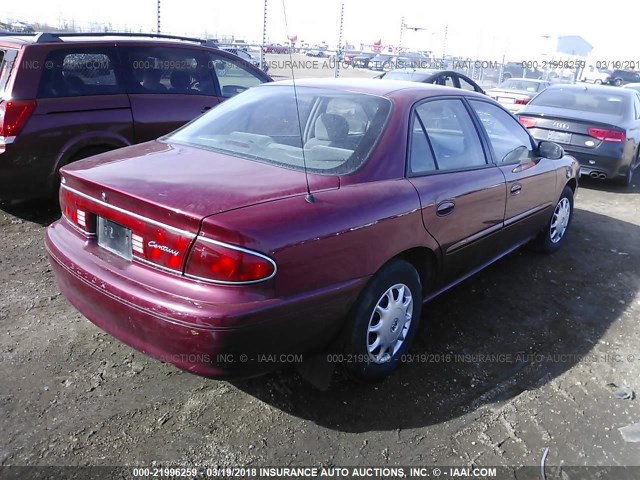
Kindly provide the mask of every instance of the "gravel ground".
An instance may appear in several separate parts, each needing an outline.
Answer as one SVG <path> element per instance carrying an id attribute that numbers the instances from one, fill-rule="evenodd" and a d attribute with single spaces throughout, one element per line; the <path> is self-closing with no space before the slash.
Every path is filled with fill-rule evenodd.
<path id="1" fill-rule="evenodd" d="M 337 374 L 329 392 L 319 392 L 290 370 L 232 384 L 193 376 L 138 353 L 108 336 L 76 312 L 57 291 L 43 244 L 44 228 L 60 214 L 50 204 L 34 203 L 0 209 L 0 432 L 0 465 L 113 465 L 188 464 L 247 465 L 539 465 L 544 450 L 548 447 L 547 466 L 640 465 L 639 444 L 625 442 L 618 428 L 640 421 L 639 399 L 618 399 L 614 394 L 625 385 L 640 394 L 640 360 L 638 318 L 640 310 L 640 183 L 627 190 L 605 184 L 585 181 L 578 193 L 574 220 L 564 249 L 551 257 L 520 250 L 425 306 L 422 328 L 411 351 L 415 358 L 386 381 L 374 386 L 352 385 Z"/>

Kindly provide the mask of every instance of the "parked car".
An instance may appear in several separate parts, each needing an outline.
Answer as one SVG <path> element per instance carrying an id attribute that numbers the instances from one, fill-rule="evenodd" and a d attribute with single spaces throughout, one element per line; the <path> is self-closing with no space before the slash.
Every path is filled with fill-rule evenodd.
<path id="1" fill-rule="evenodd" d="M 632 89 L 615 88 L 610 86 L 553 85 L 534 98 L 518 115 L 520 120 L 536 139 L 553 141 L 558 143 L 581 163 L 581 174 L 600 179 L 609 179 L 625 185 L 630 185 L 634 171 L 640 162 L 640 94 Z"/>
<path id="2" fill-rule="evenodd" d="M 503 82 L 495 88 L 488 90 L 487 94 L 500 103 L 508 110 L 513 113 L 522 109 L 533 97 L 552 84 L 547 81 L 519 78 L 512 78 Z"/>
<path id="3" fill-rule="evenodd" d="M 338 359 L 352 376 L 365 380 L 382 378 L 397 368 L 417 331 L 423 303 L 531 240 L 542 251 L 554 252 L 564 244 L 571 219 L 579 165 L 553 142 L 536 142 L 515 118 L 490 98 L 470 91 L 406 82 L 352 79 L 305 79 L 267 84 L 248 90 L 175 132 L 156 141 L 92 157 L 64 168 L 60 199 L 64 217 L 47 228 L 46 245 L 60 290 L 81 313 L 108 333 L 137 349 L 193 373 L 213 377 L 253 374 L 273 367 L 297 354 L 339 350 Z"/>
<path id="4" fill-rule="evenodd" d="M 580 81 L 583 82 L 598 84 L 608 83 L 609 77 L 612 72 L 609 70 L 601 68 L 596 68 L 593 64 L 583 69 L 580 77 Z"/>
<path id="5" fill-rule="evenodd" d="M 453 87 L 473 91 L 485 94 L 484 90 L 474 81 L 465 75 L 454 71 L 430 69 L 402 68 L 383 73 L 376 78 L 391 80 L 402 80 L 434 84 Z"/>
<path id="6" fill-rule="evenodd" d="M 363 52 L 356 55 L 351 58 L 350 63 L 353 67 L 368 68 L 370 60 L 376 56 L 376 53 L 371 53 Z"/>
<path id="7" fill-rule="evenodd" d="M 307 56 L 311 57 L 324 58 L 328 57 L 328 55 L 325 50 L 311 49 L 313 50 L 309 50 L 304 54 Z"/>
<path id="8" fill-rule="evenodd" d="M 259 58 L 253 55 L 249 52 L 243 49 L 235 47 L 222 47 L 221 49 L 239 57 L 244 60 L 258 68 L 260 68 L 265 72 L 267 72 L 269 68 L 265 61 L 264 68 L 261 68 L 261 63 Z M 217 71 L 220 73 L 220 70 Z"/>
<path id="9" fill-rule="evenodd" d="M 271 44 L 264 47 L 264 52 L 267 53 L 282 54 L 286 54 L 290 51 L 288 47 L 280 44 Z"/>
<path id="10" fill-rule="evenodd" d="M 388 70 L 395 68 L 393 60 L 396 56 L 392 54 L 380 53 L 372 57 L 368 62 L 368 69 L 379 71 Z"/>
<path id="11" fill-rule="evenodd" d="M 245 61 L 227 52 L 211 47 L 204 41 L 189 38 L 138 34 L 44 34 L 0 37 L 0 196 L 14 200 L 47 196 L 57 191 L 59 167 L 98 153 L 150 140 L 174 130 L 224 100 L 248 88 L 271 80 L 266 74 Z"/>
<path id="12" fill-rule="evenodd" d="M 629 83 L 640 83 L 640 74 L 635 71 L 617 70 L 613 70 L 607 78 L 605 83 L 612 85 L 619 86 Z"/>
<path id="13" fill-rule="evenodd" d="M 397 56 L 395 60 L 396 64 L 396 68 L 427 68 L 431 62 L 430 58 L 419 52 L 403 52 Z"/>

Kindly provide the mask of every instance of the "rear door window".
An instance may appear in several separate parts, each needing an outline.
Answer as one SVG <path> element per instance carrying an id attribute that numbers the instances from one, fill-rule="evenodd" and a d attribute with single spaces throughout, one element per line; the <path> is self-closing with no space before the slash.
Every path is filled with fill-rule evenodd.
<path id="1" fill-rule="evenodd" d="M 110 95 L 124 93 L 124 87 L 118 77 L 117 60 L 115 49 L 101 49 L 94 49 L 53 50 L 46 58 L 39 87 L 38 98 L 47 98 L 96 95 Z"/>
<path id="2" fill-rule="evenodd" d="M 152 47 L 137 47 L 127 49 L 125 64 L 129 74 L 128 92 L 138 94 L 171 94 L 216 96 L 216 91 L 208 59 L 203 51 L 197 49 L 154 46 Z"/>

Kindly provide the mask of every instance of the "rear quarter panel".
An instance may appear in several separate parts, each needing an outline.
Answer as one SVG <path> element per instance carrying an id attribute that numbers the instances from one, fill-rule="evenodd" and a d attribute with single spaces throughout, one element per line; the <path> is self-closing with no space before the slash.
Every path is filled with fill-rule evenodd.
<path id="1" fill-rule="evenodd" d="M 399 253 L 414 247 L 425 247 L 436 253 L 439 248 L 423 227 L 418 195 L 413 186 L 404 178 L 343 187 L 337 190 L 314 193 L 315 203 L 310 203 L 300 196 L 258 205 L 209 217 L 204 220 L 202 230 L 213 237 L 268 254 L 276 261 L 278 272 L 275 278 L 276 296 L 287 296 L 373 275 L 384 264 Z M 243 232 L 241 237 L 230 232 Z"/>

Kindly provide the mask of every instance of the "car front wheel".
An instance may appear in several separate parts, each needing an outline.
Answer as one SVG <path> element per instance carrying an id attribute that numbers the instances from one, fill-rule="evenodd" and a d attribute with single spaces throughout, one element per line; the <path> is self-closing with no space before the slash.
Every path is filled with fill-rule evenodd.
<path id="1" fill-rule="evenodd" d="M 567 232 L 571 222 L 573 213 L 573 190 L 566 185 L 555 207 L 552 215 L 547 226 L 534 241 L 534 247 L 545 253 L 553 253 L 559 249 L 565 241 Z"/>
<path id="2" fill-rule="evenodd" d="M 397 259 L 388 263 L 374 275 L 361 294 L 351 313 L 349 327 L 346 332 L 346 339 L 344 347 L 344 365 L 347 372 L 352 378 L 362 381 L 373 381 L 380 380 L 389 375 L 400 365 L 403 355 L 412 343 L 420 319 L 422 308 L 422 288 L 420 278 L 415 268 L 404 260 Z"/>

